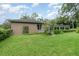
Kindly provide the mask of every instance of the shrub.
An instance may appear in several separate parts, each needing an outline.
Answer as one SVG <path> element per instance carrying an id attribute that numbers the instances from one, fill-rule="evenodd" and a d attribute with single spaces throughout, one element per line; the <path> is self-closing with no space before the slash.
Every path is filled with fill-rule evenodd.
<path id="1" fill-rule="evenodd" d="M 57 29 L 53 31 L 54 34 L 58 34 L 63 33 L 63 32 L 64 31 L 60 30 Z"/>
<path id="2" fill-rule="evenodd" d="M 79 28 L 77 28 L 76 31 L 76 33 L 79 33 Z"/>
<path id="3" fill-rule="evenodd" d="M 63 32 L 74 32 L 76 30 L 74 29 L 67 29 L 63 30 Z"/>
<path id="4" fill-rule="evenodd" d="M 48 35 L 52 35 L 52 30 L 50 28 L 46 28 L 44 32 L 44 33 Z"/>
<path id="5" fill-rule="evenodd" d="M 7 38 L 12 34 L 12 30 L 8 29 L 0 28 L 0 40 L 3 40 Z"/>

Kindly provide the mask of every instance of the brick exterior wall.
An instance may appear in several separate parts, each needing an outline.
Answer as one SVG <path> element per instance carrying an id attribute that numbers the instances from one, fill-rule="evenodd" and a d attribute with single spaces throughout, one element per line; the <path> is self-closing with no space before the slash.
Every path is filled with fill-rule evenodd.
<path id="1" fill-rule="evenodd" d="M 24 26 L 28 26 L 29 28 L 29 33 L 36 33 L 40 31 L 37 29 L 37 24 L 33 24 L 23 23 L 11 23 L 11 29 L 13 30 L 13 34 L 16 35 L 23 34 L 23 28 Z M 43 25 L 42 28 L 43 30 Z"/>

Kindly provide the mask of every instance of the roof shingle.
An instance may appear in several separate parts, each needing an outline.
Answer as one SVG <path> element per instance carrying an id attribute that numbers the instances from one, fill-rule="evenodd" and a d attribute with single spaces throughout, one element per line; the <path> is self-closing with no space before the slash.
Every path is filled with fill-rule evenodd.
<path id="1" fill-rule="evenodd" d="M 21 19 L 23 20 L 19 19 L 15 19 L 13 20 L 9 20 L 9 22 L 14 23 L 32 23 L 36 24 L 39 23 L 43 24 L 43 22 L 41 21 L 37 21 L 34 19 Z"/>

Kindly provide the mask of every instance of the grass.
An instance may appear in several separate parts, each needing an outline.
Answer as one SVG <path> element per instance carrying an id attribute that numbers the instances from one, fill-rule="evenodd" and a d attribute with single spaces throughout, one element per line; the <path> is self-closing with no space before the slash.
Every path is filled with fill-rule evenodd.
<path id="1" fill-rule="evenodd" d="M 0 43 L 0 55 L 3 56 L 78 56 L 79 54 L 79 34 L 74 32 L 70 32 L 72 33 L 67 33 L 55 35 L 49 35 L 51 36 L 42 34 L 27 35 L 13 36 L 12 36 L 9 38 L 1 42 Z"/>

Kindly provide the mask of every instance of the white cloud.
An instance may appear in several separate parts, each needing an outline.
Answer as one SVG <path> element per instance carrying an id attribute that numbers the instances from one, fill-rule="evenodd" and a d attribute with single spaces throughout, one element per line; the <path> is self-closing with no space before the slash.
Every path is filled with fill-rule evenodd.
<path id="1" fill-rule="evenodd" d="M 47 14 L 48 13 L 52 10 L 47 10 Z"/>
<path id="2" fill-rule="evenodd" d="M 0 17 L 1 17 L 6 13 L 4 11 L 0 11 Z"/>
<path id="3" fill-rule="evenodd" d="M 22 12 L 25 10 L 23 9 L 29 9 L 29 7 L 27 7 L 24 5 L 20 5 L 13 7 L 9 8 L 9 11 L 13 13 Z"/>
<path id="4" fill-rule="evenodd" d="M 49 2 L 48 7 L 50 7 L 58 5 L 58 3 L 50 3 Z"/>
<path id="5" fill-rule="evenodd" d="M 11 6 L 11 4 L 0 4 L 0 8 L 6 12 L 13 13 L 19 13 L 17 12 L 22 13 L 23 13 L 24 10 L 29 10 L 27 9 L 32 10 L 30 8 L 24 5 Z"/>
<path id="6" fill-rule="evenodd" d="M 47 7 L 50 7 L 54 4 L 51 3 L 47 5 L 49 6 Z"/>
<path id="7" fill-rule="evenodd" d="M 30 10 L 30 8 L 24 5 L 20 5 L 13 7 L 8 10 L 13 13 L 19 13 L 17 12 L 21 13 L 19 12 L 23 13 L 25 10 L 27 10 L 25 11 Z"/>
<path id="8" fill-rule="evenodd" d="M 38 13 L 39 17 L 42 17 L 42 14 Z"/>
<path id="9" fill-rule="evenodd" d="M 34 3 L 33 2 L 32 7 L 35 7 L 39 5 L 39 3 Z"/>
<path id="10" fill-rule="evenodd" d="M 8 9 L 12 6 L 9 4 L 0 4 L 0 8 L 4 9 Z"/>
<path id="11" fill-rule="evenodd" d="M 54 18 L 58 16 L 58 12 L 57 11 L 53 12 L 53 10 L 51 13 L 50 11 L 46 17 L 50 19 L 50 18 Z"/>
<path id="12" fill-rule="evenodd" d="M 55 6 L 54 8 L 59 9 L 61 9 L 62 6 L 60 4 L 59 6 Z"/>
<path id="13" fill-rule="evenodd" d="M 61 3 L 51 3 L 47 5 L 49 6 L 47 7 L 52 8 L 52 7 L 55 8 L 60 9 L 62 5 Z"/>
<path id="14" fill-rule="evenodd" d="M 48 4 L 49 10 L 47 10 L 48 16 L 47 14 L 47 18 L 54 18 L 58 16 L 58 10 L 61 8 L 62 4 L 56 3 L 50 3 Z"/>
<path id="15" fill-rule="evenodd" d="M 25 5 L 14 5 L 16 6 L 9 4 L 0 4 L 0 18 L 1 20 L 0 21 L 0 22 L 4 22 L 5 21 L 1 21 L 2 19 L 4 20 L 10 18 L 20 18 L 21 15 L 25 14 L 25 12 L 27 12 L 31 10 L 32 9 Z"/>

